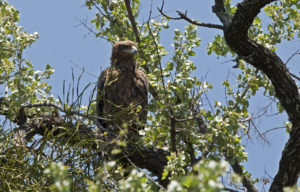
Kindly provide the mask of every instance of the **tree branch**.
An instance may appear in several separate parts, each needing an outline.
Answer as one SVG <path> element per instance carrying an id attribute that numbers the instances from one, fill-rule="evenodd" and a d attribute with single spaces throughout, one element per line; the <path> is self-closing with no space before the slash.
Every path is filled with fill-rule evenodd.
<path id="1" fill-rule="evenodd" d="M 109 42 L 111 42 L 111 40 L 105 37 L 98 34 L 89 26 L 88 26 L 87 22 L 85 22 L 79 19 L 77 19 L 80 23 L 81 25 L 85 27 L 88 31 L 97 37 L 99 37 Z"/>
<path id="2" fill-rule="evenodd" d="M 183 13 L 179 11 L 176 11 L 180 17 L 181 19 L 185 20 L 190 23 L 198 26 L 210 28 L 220 29 L 223 30 L 224 28 L 224 26 L 222 25 L 207 23 L 197 22 L 199 21 L 194 20 L 187 16 L 187 12 Z"/>
<path id="3" fill-rule="evenodd" d="M 133 146 L 129 146 L 124 150 L 120 160 L 127 163 L 132 163 L 136 166 L 143 169 L 146 169 L 152 173 L 153 175 L 158 177 L 158 181 L 160 185 L 164 186 L 166 188 L 169 183 L 169 181 L 167 178 L 163 180 L 162 179 L 162 174 L 164 170 L 164 168 L 167 164 L 168 161 L 166 157 L 166 156 L 170 154 L 162 149 L 154 148 L 150 148 Z M 130 160 L 131 162 L 128 161 Z"/>
<path id="4" fill-rule="evenodd" d="M 174 20 L 185 20 L 190 23 L 198 26 L 203 27 L 219 29 L 223 30 L 225 28 L 221 25 L 208 23 L 205 23 L 194 20 L 187 16 L 187 12 L 183 13 L 179 11 L 175 11 L 178 13 L 179 17 L 171 17 L 167 15 L 163 12 L 164 2 L 163 0 L 161 8 L 157 8 L 160 13 L 160 14 L 169 19 Z"/>
<path id="5" fill-rule="evenodd" d="M 242 167 L 236 159 L 228 157 L 226 157 L 226 160 L 231 163 L 230 164 L 232 168 L 235 173 L 242 176 L 242 182 L 243 186 L 247 189 L 248 192 L 258 192 L 257 188 L 255 186 L 249 178 L 243 174 L 243 169 Z"/>
<path id="6" fill-rule="evenodd" d="M 89 141 L 83 146 L 98 151 L 105 150 L 106 145 L 111 147 L 112 143 L 108 142 L 103 144 L 104 139 L 98 130 L 79 121 L 74 118 L 73 115 L 81 116 L 81 117 L 94 119 L 92 117 L 88 117 L 78 112 L 72 111 L 67 111 L 60 106 L 52 103 L 36 103 L 34 104 L 23 104 L 20 109 L 22 110 L 23 116 L 28 119 L 23 120 L 13 119 L 12 121 L 17 123 L 20 127 L 22 131 L 17 131 L 18 137 L 21 137 L 18 140 L 24 145 L 37 134 L 44 136 L 48 135 L 49 131 L 54 135 L 60 135 L 58 138 L 60 142 L 70 145 L 74 145 L 83 140 Z M 122 150 L 126 156 L 121 157 L 124 161 L 128 163 L 127 158 L 138 167 L 142 169 L 146 169 L 156 176 L 157 176 L 160 184 L 165 187 L 168 185 L 169 181 L 161 179 L 164 168 L 167 163 L 167 159 L 166 157 L 169 153 L 161 149 L 132 146 L 128 146 Z M 60 117 L 59 113 L 47 115 L 41 115 L 37 117 L 31 117 L 26 114 L 25 108 L 33 108 L 36 107 L 52 107 L 65 113 L 65 115 Z M 4 97 L 0 97 L 0 115 L 6 115 L 4 108 L 9 107 L 9 104 Z M 66 116 L 74 120 L 71 121 L 65 121 Z M 101 149 L 99 149 L 99 141 L 101 141 Z M 63 129 L 60 127 L 68 127 L 68 129 Z"/>
<path id="7" fill-rule="evenodd" d="M 230 22 L 231 24 L 231 18 L 230 14 L 227 13 L 225 9 L 224 2 L 224 0 L 215 0 L 215 4 L 212 8 L 212 12 L 216 14 L 219 19 L 223 24 L 226 27 Z"/>
<path id="8" fill-rule="evenodd" d="M 171 143 L 171 150 L 172 152 L 176 152 L 177 151 L 176 148 L 176 129 L 175 131 L 176 120 L 174 116 L 172 116 L 171 119 L 171 127 L 170 131 Z"/>
<path id="9" fill-rule="evenodd" d="M 291 59 L 297 55 L 300 55 L 300 50 L 298 50 L 292 54 L 287 60 L 285 63 L 287 65 Z"/>
<path id="10" fill-rule="evenodd" d="M 260 11 L 262 7 L 276 0 L 244 0 L 242 3 L 238 4 L 236 12 L 230 23 L 225 13 L 223 14 L 225 10 L 223 0 L 215 0 L 214 11 L 224 25 L 225 26 L 224 33 L 226 41 L 230 48 L 234 51 L 241 57 L 245 57 L 246 61 L 264 72 L 272 83 L 275 89 L 276 95 L 282 105 L 285 109 L 289 117 L 289 119 L 292 123 L 292 129 L 290 133 L 290 138 L 287 142 L 281 158 L 278 172 L 271 186 L 270 191 L 282 191 L 284 186 L 291 186 L 296 184 L 300 170 L 300 118 L 300 98 L 297 85 L 291 76 L 285 64 L 275 53 L 252 40 L 248 36 L 248 31 L 254 19 Z"/>
<path id="11" fill-rule="evenodd" d="M 130 4 L 130 0 L 124 0 L 128 14 L 128 17 L 131 23 L 136 39 L 137 43 L 140 43 L 141 42 L 140 39 L 138 30 L 136 24 L 132 11 Z"/>

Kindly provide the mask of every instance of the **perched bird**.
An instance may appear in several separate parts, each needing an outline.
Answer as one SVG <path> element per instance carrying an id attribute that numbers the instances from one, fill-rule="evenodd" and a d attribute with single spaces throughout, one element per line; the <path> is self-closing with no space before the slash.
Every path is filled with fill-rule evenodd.
<path id="1" fill-rule="evenodd" d="M 97 89 L 97 116 L 102 118 L 98 118 L 98 123 L 111 132 L 117 133 L 122 129 L 127 128 L 128 131 L 137 133 L 139 129 L 143 128 L 142 124 L 146 123 L 147 115 L 148 93 L 148 84 L 146 76 L 142 70 L 138 69 L 134 56 L 137 52 L 137 45 L 131 41 L 121 41 L 113 45 L 111 59 L 111 66 L 105 69 L 101 74 L 98 80 Z"/>

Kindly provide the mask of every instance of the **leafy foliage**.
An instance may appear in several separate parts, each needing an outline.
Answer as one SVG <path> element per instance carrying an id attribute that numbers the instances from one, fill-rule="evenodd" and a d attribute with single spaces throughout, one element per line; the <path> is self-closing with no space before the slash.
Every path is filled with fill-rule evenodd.
<path id="1" fill-rule="evenodd" d="M 6 90 L 1 95 L 1 113 L 8 124 L 0 126 L 0 188 L 6 191 L 88 191 L 92 192 L 105 191 L 221 191 L 225 186 L 219 178 L 225 177 L 227 172 L 231 172 L 226 162 L 235 161 L 239 163 L 247 160 L 247 153 L 242 143 L 242 136 L 248 132 L 249 125 L 246 120 L 250 118 L 249 101 L 261 88 L 266 96 L 276 100 L 279 112 L 284 112 L 283 108 L 276 99 L 273 86 L 265 75 L 248 64 L 241 58 L 236 59 L 239 71 L 234 82 L 224 79 L 223 84 L 226 91 L 226 104 L 216 100 L 209 108 L 204 103 L 203 98 L 213 87 L 210 83 L 193 76 L 197 67 L 191 59 L 196 56 L 201 41 L 197 34 L 198 28 L 194 25 L 187 25 L 184 31 L 175 28 L 173 39 L 173 49 L 169 54 L 160 40 L 162 30 L 169 28 L 168 18 L 149 19 L 146 23 L 139 23 L 140 0 L 131 0 L 131 7 L 140 36 L 138 64 L 147 72 L 149 83 L 157 93 L 157 97 L 152 97 L 148 107 L 149 112 L 145 129 L 140 131 L 141 138 L 136 144 L 142 146 L 161 149 L 170 152 L 167 158 L 168 162 L 163 171 L 162 180 L 170 180 L 167 188 L 163 189 L 152 174 L 133 165 L 129 168 L 109 155 L 118 155 L 127 144 L 125 140 L 105 141 L 106 134 L 99 131 L 94 121 L 95 105 L 91 94 L 88 106 L 82 105 L 83 93 L 89 88 L 88 84 L 80 93 L 79 89 L 80 75 L 76 86 L 74 82 L 72 88 L 67 89 L 64 83 L 63 93 L 64 98 L 55 98 L 51 94 L 51 87 L 46 83 L 55 70 L 48 64 L 44 71 L 36 71 L 30 61 L 22 56 L 23 51 L 38 39 L 38 33 L 28 34 L 18 25 L 19 12 L 5 1 L 0 3 L 0 87 Z M 299 4 L 298 0 L 284 0 L 265 6 L 265 12 L 272 21 L 264 31 L 261 18 L 256 17 L 249 32 L 250 37 L 266 47 L 275 50 L 277 44 L 284 40 L 291 40 L 300 35 L 299 31 L 300 25 Z M 96 9 L 97 13 L 91 21 L 97 31 L 96 36 L 112 42 L 137 39 L 127 15 L 127 10 L 123 0 L 86 0 L 86 6 L 90 9 Z M 223 36 L 217 35 L 207 48 L 207 53 L 223 57 L 237 55 L 227 46 Z M 236 9 L 228 0 L 224 2 L 227 10 L 233 15 Z M 35 133 L 25 142 L 23 133 Z M 112 143 L 117 143 L 119 148 L 107 150 Z M 201 131 L 199 120 L 202 120 L 202 126 L 206 127 L 206 132 Z M 291 128 L 290 122 L 285 122 L 287 129 Z"/>

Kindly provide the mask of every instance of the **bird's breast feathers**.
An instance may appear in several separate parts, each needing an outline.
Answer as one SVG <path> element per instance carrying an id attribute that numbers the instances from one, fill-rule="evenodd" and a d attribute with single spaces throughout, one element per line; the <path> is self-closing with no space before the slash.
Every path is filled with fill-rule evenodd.
<path id="1" fill-rule="evenodd" d="M 138 69 L 133 72 L 127 72 L 116 70 L 112 68 L 109 68 L 104 71 L 104 78 L 103 76 L 104 84 L 105 98 L 110 99 L 112 103 L 126 107 L 132 102 L 137 103 L 144 102 L 145 98 L 147 98 L 148 90 L 148 85 L 146 76 L 142 71 Z"/>

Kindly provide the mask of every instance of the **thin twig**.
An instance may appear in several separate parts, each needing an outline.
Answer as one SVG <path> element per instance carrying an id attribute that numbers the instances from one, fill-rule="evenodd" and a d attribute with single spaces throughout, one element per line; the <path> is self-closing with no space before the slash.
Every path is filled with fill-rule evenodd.
<path id="1" fill-rule="evenodd" d="M 101 14 L 107 19 L 110 20 L 110 17 L 108 15 L 104 14 L 102 10 L 95 4 L 93 0 L 89 2 L 93 3 L 92 4 L 100 13 Z"/>
<path id="2" fill-rule="evenodd" d="M 285 127 L 275 127 L 277 128 L 273 128 L 266 131 L 261 134 L 264 135 L 265 135 L 270 132 L 275 130 L 287 128 Z"/>
<path id="3" fill-rule="evenodd" d="M 75 63 L 71 60 L 70 59 L 70 63 L 78 68 L 84 72 L 88 74 L 93 77 L 98 78 L 98 76 L 93 74 L 86 70 L 84 69 L 86 68 L 82 67 Z"/>
<path id="4" fill-rule="evenodd" d="M 149 28 L 149 32 L 153 40 L 155 46 L 155 50 L 158 58 L 158 61 L 160 69 L 160 73 L 162 81 L 162 83 L 165 94 L 167 93 L 166 91 L 164 78 L 163 74 L 163 70 L 161 62 L 161 57 L 158 50 L 158 46 L 156 40 L 156 39 L 152 31 L 150 24 L 150 20 L 152 13 L 152 8 L 150 11 L 149 18 L 147 23 Z"/>
<path id="5" fill-rule="evenodd" d="M 93 34 L 97 37 L 99 37 L 106 40 L 106 41 L 111 42 L 111 40 L 109 40 L 109 39 L 105 37 L 100 35 L 94 31 L 91 27 L 87 25 L 87 23 L 79 19 L 77 19 L 80 23 L 82 25 L 87 29 L 88 29 L 89 32 Z"/>
<path id="6" fill-rule="evenodd" d="M 178 17 L 171 17 L 167 15 L 163 12 L 164 4 L 164 0 L 162 2 L 161 8 L 157 8 L 161 15 L 162 15 L 168 19 L 175 20 L 179 20 L 182 18 Z"/>
<path id="7" fill-rule="evenodd" d="M 298 54 L 300 55 L 300 51 L 298 50 L 296 51 L 289 57 L 285 63 L 286 66 L 290 60 Z"/>
<path id="8" fill-rule="evenodd" d="M 260 133 L 260 132 L 253 121 L 254 120 L 250 120 L 250 121 L 252 124 L 254 128 L 259 135 L 263 140 L 265 143 L 269 144 L 270 142 L 266 139 L 264 135 Z"/>
<path id="9" fill-rule="evenodd" d="M 187 12 L 183 13 L 179 11 L 175 11 L 179 14 L 177 15 L 180 15 L 180 18 L 183 19 L 192 24 L 203 27 L 212 28 L 224 30 L 224 26 L 222 25 L 208 23 L 204 23 L 196 21 L 187 16 Z"/>
<path id="10" fill-rule="evenodd" d="M 290 72 L 289 73 L 290 75 L 295 78 L 299 81 L 300 81 L 300 77 L 299 77 L 294 74 Z"/>

